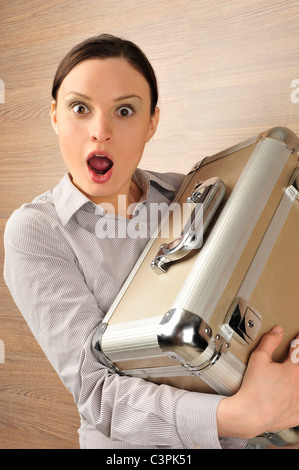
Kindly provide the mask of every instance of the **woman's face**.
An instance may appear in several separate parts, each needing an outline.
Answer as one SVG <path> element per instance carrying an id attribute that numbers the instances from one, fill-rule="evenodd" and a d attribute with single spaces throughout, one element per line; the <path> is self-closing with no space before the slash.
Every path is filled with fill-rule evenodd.
<path id="1" fill-rule="evenodd" d="M 140 72 L 136 71 L 124 58 L 110 58 L 106 59 L 90 59 L 80 63 L 72 69 L 63 81 L 58 92 L 57 102 L 52 101 L 51 116 L 52 124 L 58 136 L 62 154 L 74 184 L 96 204 L 107 202 L 117 207 L 117 196 L 121 194 L 127 196 L 127 206 L 137 198 L 138 189 L 131 179 L 133 173 L 138 165 L 144 150 L 145 145 L 154 134 L 159 120 L 159 111 L 157 107 L 154 115 L 150 114 L 151 98 L 149 84 Z"/>

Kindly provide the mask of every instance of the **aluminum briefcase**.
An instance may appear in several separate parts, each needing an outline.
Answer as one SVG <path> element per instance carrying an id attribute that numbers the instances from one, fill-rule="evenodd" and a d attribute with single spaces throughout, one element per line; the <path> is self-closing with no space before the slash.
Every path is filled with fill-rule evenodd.
<path id="1" fill-rule="evenodd" d="M 250 354 L 257 345 L 262 335 L 276 324 L 281 324 L 285 331 L 284 340 L 276 353 L 275 360 L 282 360 L 287 353 L 292 339 L 298 334 L 298 268 L 293 256 L 299 252 L 299 194 L 297 185 L 299 140 L 288 128 L 276 127 L 213 156 L 205 158 L 188 173 L 174 201 L 181 209 L 185 203 L 192 207 L 188 220 L 181 222 L 180 233 L 175 239 L 170 232 L 166 238 L 161 236 L 165 220 L 161 224 L 155 236 L 149 242 L 94 336 L 93 349 L 99 360 L 120 373 L 195 391 L 232 395 L 240 386 Z M 278 446 L 299 440 L 299 427 L 267 434 L 267 438 Z M 174 215 L 170 211 L 166 222 L 174 232 Z"/>

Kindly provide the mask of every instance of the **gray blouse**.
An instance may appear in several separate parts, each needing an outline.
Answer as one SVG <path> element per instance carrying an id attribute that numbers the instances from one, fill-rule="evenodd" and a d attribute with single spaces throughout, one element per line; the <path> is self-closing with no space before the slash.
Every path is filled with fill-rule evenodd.
<path id="1" fill-rule="evenodd" d="M 66 387 L 72 394 L 81 418 L 79 433 L 81 448 L 183 448 L 233 448 L 244 447 L 246 441 L 234 438 L 218 438 L 216 418 L 218 403 L 224 397 L 181 390 L 167 385 L 158 385 L 141 379 L 123 376 L 113 373 L 95 359 L 91 347 L 91 340 L 94 332 L 103 318 L 148 241 L 148 223 L 139 205 L 148 208 L 151 203 L 170 203 L 185 176 L 173 173 L 160 174 L 137 169 L 134 175 L 135 181 L 143 192 L 143 196 L 135 208 L 131 219 L 111 215 L 91 201 L 73 185 L 67 173 L 57 186 L 16 210 L 7 222 L 4 239 L 5 251 L 4 278 L 14 300 L 44 352 Z M 107 227 L 113 217 L 117 219 L 118 227 L 139 232 L 143 236 L 123 237 L 101 236 L 99 228 Z"/>

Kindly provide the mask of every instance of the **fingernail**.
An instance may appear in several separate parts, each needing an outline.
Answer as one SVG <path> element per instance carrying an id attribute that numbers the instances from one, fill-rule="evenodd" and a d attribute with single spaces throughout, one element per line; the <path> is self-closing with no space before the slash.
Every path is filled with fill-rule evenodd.
<path id="1" fill-rule="evenodd" d="M 283 332 L 283 328 L 279 326 L 275 326 L 272 330 L 273 333 L 277 334 L 281 334 Z"/>

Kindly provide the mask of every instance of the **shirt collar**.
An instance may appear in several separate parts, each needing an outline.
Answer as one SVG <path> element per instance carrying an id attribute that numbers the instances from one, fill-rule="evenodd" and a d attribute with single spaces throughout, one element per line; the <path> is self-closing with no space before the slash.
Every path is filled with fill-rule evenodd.
<path id="1" fill-rule="evenodd" d="M 82 193 L 72 182 L 69 174 L 67 172 L 57 186 L 53 189 L 52 194 L 53 201 L 58 215 L 63 225 L 65 225 L 70 219 L 80 208 L 86 204 L 92 203 L 89 198 Z"/>
<path id="2" fill-rule="evenodd" d="M 103 207 L 95 204 L 76 187 L 72 182 L 69 174 L 67 172 L 58 185 L 52 190 L 52 198 L 58 215 L 63 225 L 66 225 L 70 219 L 78 210 L 84 206 L 88 207 L 97 212 L 98 215 L 103 215 L 106 213 Z M 133 176 L 133 179 L 142 191 L 142 196 L 139 202 L 143 203 L 147 201 L 151 184 L 152 181 L 168 191 L 176 191 L 176 188 L 163 180 L 159 174 L 137 168 Z"/>

